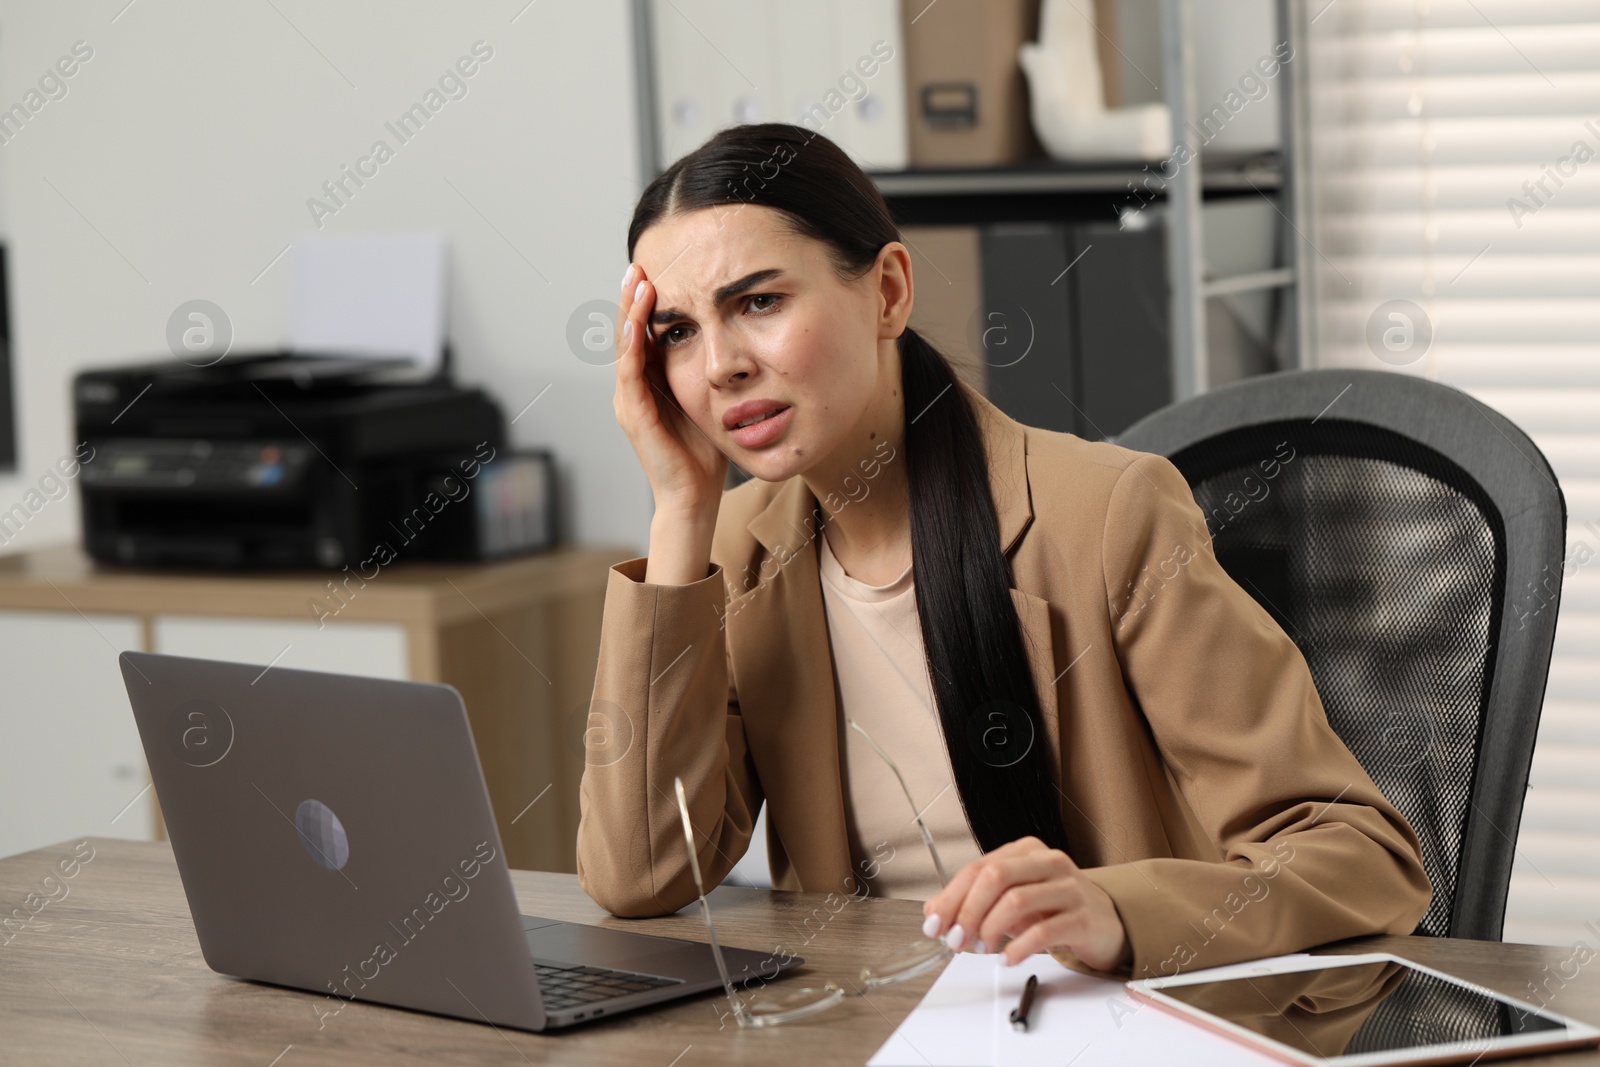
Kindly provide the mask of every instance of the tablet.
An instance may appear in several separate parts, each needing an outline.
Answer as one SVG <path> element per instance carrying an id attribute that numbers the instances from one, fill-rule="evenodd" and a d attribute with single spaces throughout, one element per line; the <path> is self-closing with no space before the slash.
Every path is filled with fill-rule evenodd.
<path id="1" fill-rule="evenodd" d="M 1292 1064 L 1349 1067 L 1467 1062 L 1600 1044 L 1600 1030 L 1388 953 L 1349 956 L 1291 957 L 1169 977 L 1127 982 L 1131 994 Z"/>

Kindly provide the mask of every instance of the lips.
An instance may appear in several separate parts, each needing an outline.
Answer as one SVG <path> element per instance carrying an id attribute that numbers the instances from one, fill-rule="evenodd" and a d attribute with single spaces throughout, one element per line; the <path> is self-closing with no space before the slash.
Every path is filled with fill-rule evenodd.
<path id="1" fill-rule="evenodd" d="M 746 419 L 736 424 L 735 429 L 741 429 L 765 420 L 783 409 L 772 409 L 763 413 Z"/>
<path id="2" fill-rule="evenodd" d="M 724 413 L 722 420 L 725 429 L 731 430 L 752 425 L 767 417 L 786 409 L 789 405 L 774 399 L 759 398 L 739 403 Z"/>
<path id="3" fill-rule="evenodd" d="M 761 406 L 761 410 L 750 410 L 735 420 L 729 430 L 732 440 L 743 449 L 756 449 L 771 445 L 782 437 L 793 417 L 794 410 L 791 406 L 766 404 Z M 731 414 L 740 414 L 736 408 Z"/>

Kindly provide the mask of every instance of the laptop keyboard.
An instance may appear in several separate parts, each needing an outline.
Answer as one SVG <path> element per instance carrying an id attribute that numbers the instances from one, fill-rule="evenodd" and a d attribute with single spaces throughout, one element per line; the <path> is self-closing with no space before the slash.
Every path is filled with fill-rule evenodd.
<path id="1" fill-rule="evenodd" d="M 573 966 L 535 961 L 542 998 L 547 1009 L 562 1009 L 669 986 L 680 984 L 683 980 L 590 966 Z"/>

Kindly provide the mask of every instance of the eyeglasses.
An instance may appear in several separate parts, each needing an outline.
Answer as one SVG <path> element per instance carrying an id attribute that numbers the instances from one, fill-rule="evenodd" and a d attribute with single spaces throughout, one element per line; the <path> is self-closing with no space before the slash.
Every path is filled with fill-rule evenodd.
<path id="1" fill-rule="evenodd" d="M 676 798 L 688 848 L 690 863 L 714 957 L 736 1021 L 742 1028 L 771 1026 L 811 1015 L 842 1002 L 846 997 L 863 996 L 873 989 L 917 977 L 954 955 L 944 940 L 923 937 L 858 969 L 859 984 L 849 991 L 830 979 L 820 987 L 812 986 L 778 992 L 762 989 L 742 999 L 734 987 L 717 937 L 699 863 L 686 795 L 681 778 L 674 778 Z M 947 875 L 931 835 L 897 765 L 853 719 L 848 725 L 859 733 L 892 770 L 910 806 L 923 841 L 927 845 L 942 887 L 948 884 Z"/>

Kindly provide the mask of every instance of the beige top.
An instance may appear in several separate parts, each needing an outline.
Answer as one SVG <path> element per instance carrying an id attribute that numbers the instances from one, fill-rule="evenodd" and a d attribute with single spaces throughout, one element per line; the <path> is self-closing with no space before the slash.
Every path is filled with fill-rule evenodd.
<path id="1" fill-rule="evenodd" d="M 938 876 L 915 823 L 914 814 L 892 770 L 848 722 L 853 718 L 898 765 L 951 877 L 981 853 L 965 817 L 953 779 L 928 676 L 910 566 L 889 584 L 874 587 L 849 576 L 830 550 L 825 534 L 821 539 L 820 574 L 829 636 L 834 660 L 843 788 L 852 867 L 876 896 L 930 899 L 940 888 Z"/>

